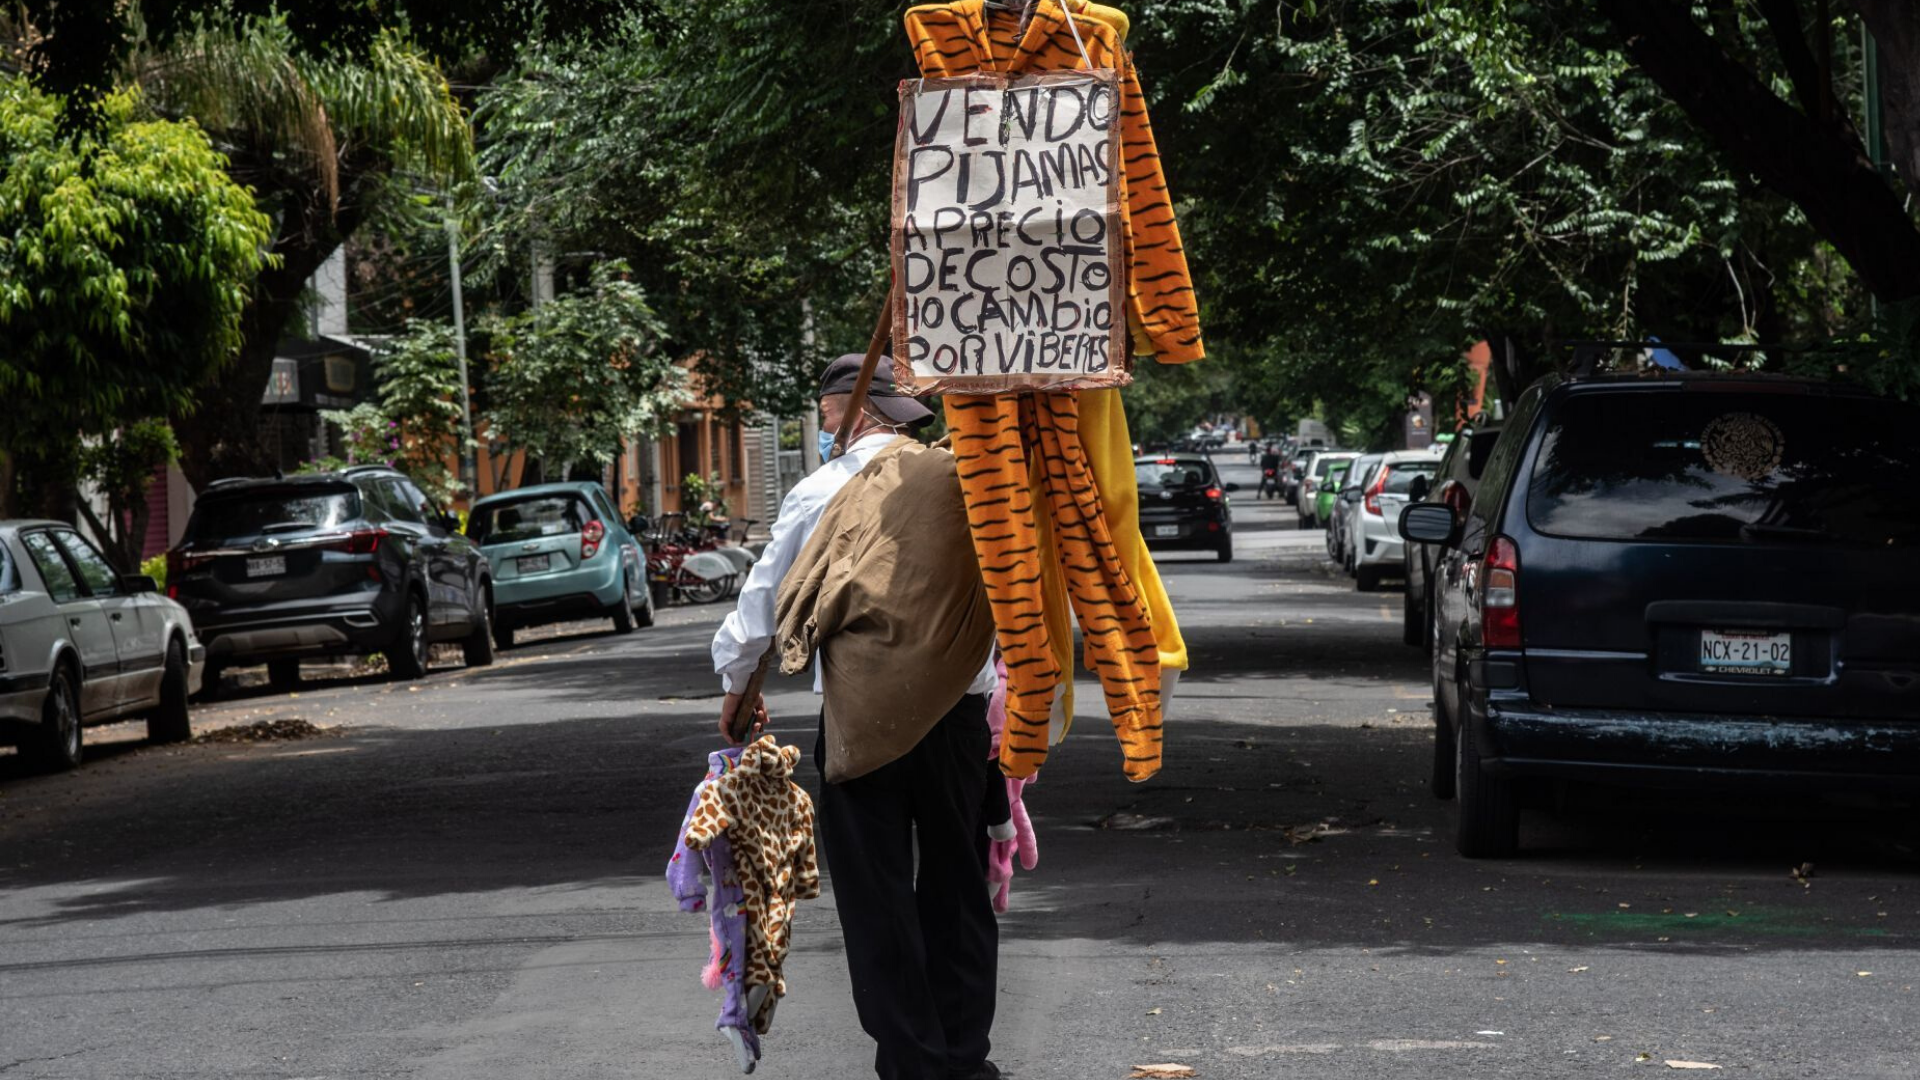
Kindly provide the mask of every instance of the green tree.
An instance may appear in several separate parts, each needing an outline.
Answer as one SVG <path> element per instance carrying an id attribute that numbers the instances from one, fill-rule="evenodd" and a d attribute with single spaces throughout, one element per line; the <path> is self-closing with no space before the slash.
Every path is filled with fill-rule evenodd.
<path id="1" fill-rule="evenodd" d="M 81 435 L 107 438 L 149 416 L 188 412 L 207 383 L 227 368 L 242 340 L 241 321 L 250 285 L 263 268 L 271 224 L 244 189 L 227 176 L 222 158 L 197 125 L 142 117 L 138 92 L 122 91 L 100 101 L 101 125 L 92 135 L 68 139 L 57 130 L 60 102 L 16 76 L 0 75 L 0 342 L 0 393 L 9 403 L 0 413 L 0 516 L 16 516 L 16 471 L 24 467 L 44 509 L 63 509 L 78 474 Z"/>
<path id="2" fill-rule="evenodd" d="M 378 403 L 364 402 L 350 410 L 325 411 L 322 418 L 341 429 L 349 457 L 340 465 L 374 463 L 390 465 L 406 473 L 441 505 L 448 505 L 462 490 L 452 465 L 464 447 L 458 361 L 453 330 L 448 324 L 420 319 L 409 324 L 405 333 L 384 344 L 374 356 L 374 369 L 379 388 Z"/>
<path id="3" fill-rule="evenodd" d="M 1750 3 L 1695 4 L 1668 0 L 1601 0 L 1599 7 L 1613 23 L 1634 59 L 1680 106 L 1731 165 L 1794 202 L 1825 241 L 1838 250 L 1874 294 L 1887 301 L 1920 299 L 1920 227 L 1911 206 L 1920 178 L 1920 7 L 1909 0 L 1847 0 L 1854 16 L 1837 13 L 1826 0 L 1754 0 Z M 1862 86 L 1861 22 L 1875 39 L 1883 95 L 1884 141 L 1892 150 L 1893 171 L 1877 167 L 1856 120 L 1854 87 Z"/>
<path id="4" fill-rule="evenodd" d="M 618 453 L 622 439 L 634 433 L 658 431 L 686 401 L 684 371 L 659 347 L 659 324 L 639 286 L 625 277 L 626 265 L 613 261 L 595 266 L 588 289 L 559 297 L 525 314 L 493 320 L 487 331 L 492 343 L 484 389 L 487 438 L 496 445 L 494 459 L 504 472 L 509 452 L 518 448 L 538 458 L 555 476 L 564 477 L 575 463 L 605 463 Z M 496 478 L 496 490 L 504 484 L 504 475 Z"/>
<path id="5" fill-rule="evenodd" d="M 103 538 L 105 552 L 120 571 L 130 573 L 138 571 L 150 515 L 146 496 L 158 469 L 178 459 L 178 447 L 165 420 L 149 417 L 85 442 L 80 451 L 79 476 L 104 498 L 109 512 L 103 521 L 84 499 L 77 506 L 96 537 Z"/>
<path id="6" fill-rule="evenodd" d="M 316 269 L 357 229 L 391 209 L 403 177 L 422 184 L 451 184 L 472 178 L 471 131 L 440 70 L 396 31 L 372 36 L 365 53 L 353 58 L 308 54 L 284 18 L 256 18 L 218 24 L 202 23 L 171 38 L 165 50 L 137 58 L 134 75 L 167 114 L 192 117 L 219 140 L 234 179 L 250 187 L 277 224 L 271 242 L 276 261 L 254 283 L 241 321 L 242 341 L 232 375 L 207 392 L 192 413 L 175 415 L 185 474 L 199 486 L 225 475 L 267 472 L 275 465 L 256 436 L 260 403 L 277 343 L 304 309 L 304 287 Z"/>

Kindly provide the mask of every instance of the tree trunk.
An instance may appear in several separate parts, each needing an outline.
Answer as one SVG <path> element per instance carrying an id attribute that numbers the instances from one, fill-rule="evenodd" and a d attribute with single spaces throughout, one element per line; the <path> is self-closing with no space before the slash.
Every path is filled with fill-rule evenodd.
<path id="1" fill-rule="evenodd" d="M 1802 208 L 1815 230 L 1845 257 L 1871 293 L 1890 301 L 1920 296 L 1920 232 L 1898 196 L 1869 161 L 1864 148 L 1843 117 L 1822 124 L 1778 97 L 1701 29 L 1687 4 L 1666 0 L 1601 0 L 1600 7 L 1625 37 L 1630 55 L 1722 150 L 1732 166 L 1747 171 Z M 1876 6 L 1879 0 L 1855 0 L 1863 6 Z"/>
<path id="2" fill-rule="evenodd" d="M 256 279 L 241 317 L 243 342 L 233 365 L 213 384 L 201 390 L 194 411 L 170 418 L 180 446 L 181 471 L 197 490 L 225 477 L 269 474 L 279 465 L 271 448 L 259 436 L 262 402 L 279 342 L 301 309 L 300 301 L 309 278 L 363 221 L 365 188 L 372 186 L 373 170 L 363 169 L 349 182 L 349 163 L 341 162 L 342 199 L 338 210 L 331 212 L 318 192 L 284 192 L 283 211 L 273 250 L 280 263 L 263 271 Z M 235 169 L 235 177 L 248 178 L 248 170 Z"/>

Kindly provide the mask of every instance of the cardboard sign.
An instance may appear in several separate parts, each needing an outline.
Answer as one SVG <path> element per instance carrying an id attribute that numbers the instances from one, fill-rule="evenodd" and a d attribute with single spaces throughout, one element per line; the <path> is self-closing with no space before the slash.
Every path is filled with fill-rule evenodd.
<path id="1" fill-rule="evenodd" d="M 892 253 L 895 293 L 893 349 L 897 380 L 907 392 L 976 394 L 1123 386 L 1131 380 L 1125 307 L 1126 265 L 1120 207 L 1119 93 L 1110 69 L 1009 76 L 987 73 L 961 78 L 903 81 L 894 174 Z"/>

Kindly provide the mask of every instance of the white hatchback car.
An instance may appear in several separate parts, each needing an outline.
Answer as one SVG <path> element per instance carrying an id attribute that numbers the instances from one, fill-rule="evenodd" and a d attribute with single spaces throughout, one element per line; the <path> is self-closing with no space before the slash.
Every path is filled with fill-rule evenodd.
<path id="1" fill-rule="evenodd" d="M 187 699 L 198 691 L 205 659 L 185 608 L 157 592 L 151 577 L 118 574 L 91 543 L 63 523 L 48 521 L 0 521 L 0 743 L 11 742 L 39 768 L 58 772 L 80 764 L 83 726 L 145 715 L 149 737 L 156 742 L 176 742 L 191 737 Z"/>
<path id="2" fill-rule="evenodd" d="M 1407 503 L 1409 491 L 1416 476 L 1433 477 L 1445 447 L 1424 450 L 1398 451 L 1383 455 L 1377 467 L 1361 480 L 1360 500 L 1347 506 L 1348 535 L 1345 542 L 1350 554 L 1350 563 L 1359 591 L 1376 591 L 1386 573 L 1400 574 L 1404 568 L 1403 543 L 1397 528 L 1400 510 Z"/>

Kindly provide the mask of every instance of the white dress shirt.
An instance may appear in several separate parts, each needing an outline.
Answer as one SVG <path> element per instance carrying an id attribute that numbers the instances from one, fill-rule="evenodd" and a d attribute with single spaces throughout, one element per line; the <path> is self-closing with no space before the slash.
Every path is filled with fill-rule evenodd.
<path id="1" fill-rule="evenodd" d="M 771 529 L 771 539 L 753 566 L 741 590 L 736 608 L 722 623 L 713 640 L 711 650 L 715 670 L 726 693 L 741 692 L 771 642 L 776 629 L 775 606 L 779 586 L 819 522 L 831 498 L 879 452 L 897 437 L 892 431 L 883 429 L 859 438 L 842 454 L 799 482 L 785 497 Z M 966 693 L 989 694 L 997 687 L 997 677 L 990 650 L 983 666 Z M 818 695 L 822 690 L 820 670 L 816 659 L 813 690 Z"/>

